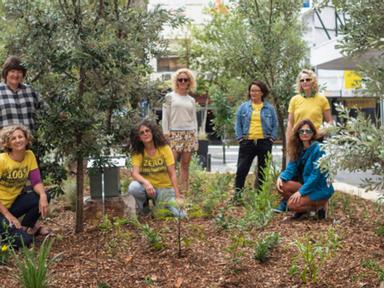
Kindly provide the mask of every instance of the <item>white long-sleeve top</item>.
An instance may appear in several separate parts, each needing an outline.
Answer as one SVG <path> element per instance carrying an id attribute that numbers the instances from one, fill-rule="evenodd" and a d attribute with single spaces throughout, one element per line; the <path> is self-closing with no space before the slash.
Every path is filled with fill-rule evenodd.
<path id="1" fill-rule="evenodd" d="M 180 130 L 197 131 L 197 124 L 196 103 L 194 98 L 188 95 L 180 95 L 175 92 L 170 92 L 165 96 L 165 100 L 163 104 L 162 111 L 162 123 L 163 133 L 167 134 L 171 131 Z"/>

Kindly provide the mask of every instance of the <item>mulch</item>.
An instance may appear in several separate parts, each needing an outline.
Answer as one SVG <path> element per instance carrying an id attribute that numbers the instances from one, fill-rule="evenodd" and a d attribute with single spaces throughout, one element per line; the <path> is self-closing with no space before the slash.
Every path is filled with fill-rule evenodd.
<path id="1" fill-rule="evenodd" d="M 245 287 L 380 287 L 378 271 L 365 263 L 376 263 L 384 269 L 384 237 L 375 233 L 378 223 L 384 225 L 382 212 L 375 203 L 337 192 L 331 203 L 329 217 L 325 220 L 307 219 L 296 221 L 290 219 L 290 213 L 277 214 L 265 228 L 246 231 L 235 229 L 222 230 L 213 219 L 201 217 L 185 220 L 181 224 L 183 238 L 181 258 L 178 256 L 177 235 L 177 221 L 166 221 L 147 217 L 139 220 L 159 232 L 166 247 L 160 250 L 153 249 L 140 231 L 132 223 L 101 230 L 98 225 L 87 223 L 84 232 L 77 234 L 73 233 L 74 221 L 74 213 L 65 209 L 61 203 L 56 203 L 50 225 L 55 232 L 54 241 L 50 256 L 55 256 L 55 261 L 50 264 L 50 287 L 97 287 L 97 283 L 109 284 L 101 287 L 220 287 L 224 288 Z M 304 283 L 297 274 L 292 276 L 288 273 L 293 263 L 297 263 L 300 271 L 303 267 L 298 257 L 298 250 L 294 244 L 296 240 L 308 238 L 314 243 L 323 239 L 332 227 L 340 238 L 338 246 L 319 268 L 317 283 Z M 277 247 L 272 250 L 268 261 L 262 264 L 253 258 L 255 241 L 272 232 L 279 232 L 280 241 Z M 11 262 L 8 266 L 0 266 L 0 286 L 10 288 L 19 287 L 13 276 L 17 271 Z M 230 249 L 238 239 L 244 239 L 238 247 Z"/>

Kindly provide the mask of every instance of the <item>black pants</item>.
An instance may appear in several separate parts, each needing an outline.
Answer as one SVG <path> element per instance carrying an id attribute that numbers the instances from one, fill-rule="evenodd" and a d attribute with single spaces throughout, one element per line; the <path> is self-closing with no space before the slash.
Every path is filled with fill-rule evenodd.
<path id="1" fill-rule="evenodd" d="M 28 193 L 21 193 L 15 200 L 12 205 L 8 210 L 14 216 L 18 218 L 24 215 L 24 216 L 21 222 L 21 226 L 33 228 L 40 216 L 39 207 L 39 195 L 33 191 Z M 32 236 L 28 235 L 26 232 L 21 229 L 17 229 L 14 227 L 10 227 L 7 219 L 0 213 L 0 235 L 3 240 L 8 240 L 5 238 L 13 238 L 13 242 L 12 245 L 17 248 L 22 246 L 22 242 L 26 246 L 30 245 L 32 241 Z M 49 202 L 49 196 L 47 197 Z"/>
<path id="2" fill-rule="evenodd" d="M 267 156 L 272 150 L 272 142 L 268 139 L 261 139 L 257 140 L 244 140 L 240 142 L 239 152 L 235 182 L 235 193 L 240 193 L 240 190 L 243 189 L 246 178 L 248 174 L 253 161 L 256 156 L 258 157 L 257 173 L 255 181 L 255 188 L 259 187 L 262 183 L 264 179 L 263 170 L 266 165 Z"/>

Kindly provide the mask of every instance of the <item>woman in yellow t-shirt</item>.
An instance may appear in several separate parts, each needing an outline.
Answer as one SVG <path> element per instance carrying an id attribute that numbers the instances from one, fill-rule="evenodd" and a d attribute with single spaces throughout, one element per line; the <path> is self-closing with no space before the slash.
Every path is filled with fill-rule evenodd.
<path id="1" fill-rule="evenodd" d="M 27 246 L 32 242 L 32 236 L 38 234 L 49 234 L 49 229 L 38 224 L 38 220 L 40 216 L 45 217 L 48 212 L 48 198 L 43 185 L 35 156 L 32 151 L 27 149 L 31 142 L 31 135 L 27 128 L 22 125 L 12 125 L 1 129 L 0 142 L 2 147 L 6 152 L 0 154 L 0 233 L 3 241 L 10 241 L 14 247 Z M 23 193 L 23 190 L 26 185 L 29 180 L 34 191 L 29 193 Z M 17 218 L 24 216 L 21 222 Z"/>
<path id="2" fill-rule="evenodd" d="M 147 120 L 143 120 L 136 128 L 132 130 L 130 138 L 131 143 L 132 163 L 132 176 L 135 181 L 131 182 L 127 191 L 134 196 L 140 215 L 149 212 L 148 201 L 151 197 L 156 203 L 160 203 L 169 209 L 172 214 L 177 217 L 186 217 L 185 213 L 175 207 L 175 199 L 181 197 L 177 183 L 174 157 L 171 149 L 160 127 L 154 122 Z"/>
<path id="3" fill-rule="evenodd" d="M 327 123 L 332 124 L 333 120 L 328 99 L 324 96 L 319 94 L 318 88 L 318 84 L 316 75 L 313 71 L 304 69 L 299 74 L 297 80 L 297 92 L 298 94 L 291 98 L 288 110 L 288 121 L 286 134 L 288 140 L 292 136 L 292 132 L 297 123 L 305 119 L 308 119 L 312 121 L 317 131 L 317 138 L 320 139 L 324 137 L 325 131 L 319 129 L 324 122 L 324 118 Z"/>

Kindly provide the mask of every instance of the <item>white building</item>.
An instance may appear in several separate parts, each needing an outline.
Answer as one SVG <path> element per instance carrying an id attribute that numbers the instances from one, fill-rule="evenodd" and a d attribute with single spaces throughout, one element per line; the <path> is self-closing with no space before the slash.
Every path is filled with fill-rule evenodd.
<path id="1" fill-rule="evenodd" d="M 188 38 L 189 34 L 187 27 L 182 27 L 176 30 L 169 27 L 164 30 L 163 33 L 164 38 L 170 42 L 169 49 L 170 53 L 166 56 L 155 59 L 152 59 L 151 64 L 154 69 L 155 73 L 152 74 L 152 80 L 159 79 L 164 81 L 170 79 L 172 73 L 185 66 L 179 63 L 178 51 L 180 46 L 180 41 Z M 203 24 L 209 20 L 209 15 L 205 14 L 205 10 L 221 4 L 226 4 L 229 0 L 150 0 L 148 4 L 148 9 L 152 9 L 157 5 L 158 5 L 167 10 L 183 9 L 183 15 L 186 17 L 195 25 Z"/>
<path id="2" fill-rule="evenodd" d="M 353 81 L 360 79 L 353 71 L 357 69 L 357 65 L 362 61 L 371 58 L 374 53 L 367 53 L 363 56 L 359 58 L 353 58 L 342 55 L 341 51 L 336 47 L 343 36 L 340 32 L 347 16 L 339 12 L 332 6 L 325 7 L 320 10 L 315 9 L 312 1 L 306 1 L 308 6 L 302 9 L 302 20 L 305 27 L 307 28 L 305 32 L 304 37 L 310 48 L 310 62 L 312 67 L 317 73 L 321 87 L 324 87 L 324 94 L 330 99 L 331 103 L 342 102 L 346 106 L 351 108 L 358 107 L 368 114 L 373 118 L 378 117 L 379 106 L 376 99 L 364 94 L 363 90 Z M 333 115 L 337 111 L 333 111 Z M 381 115 L 382 119 L 383 122 L 383 115 Z"/>

